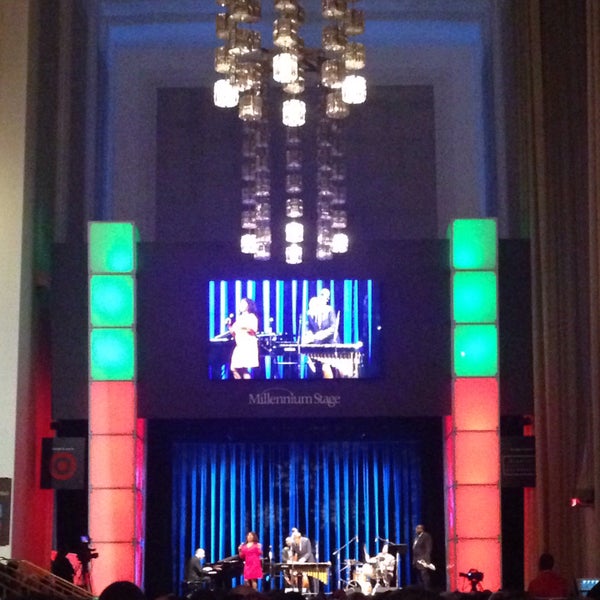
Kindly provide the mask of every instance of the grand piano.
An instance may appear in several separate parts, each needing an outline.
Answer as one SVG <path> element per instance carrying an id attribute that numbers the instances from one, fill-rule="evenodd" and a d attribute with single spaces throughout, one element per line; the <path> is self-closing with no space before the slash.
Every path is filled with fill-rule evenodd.
<path id="1" fill-rule="evenodd" d="M 201 574 L 198 579 L 184 582 L 186 598 L 192 596 L 195 591 L 199 589 L 207 589 L 214 590 L 231 588 L 233 579 L 237 577 L 241 577 L 243 573 L 243 561 L 237 554 L 223 559 L 213 563 L 207 563 L 201 569 Z"/>
<path id="2" fill-rule="evenodd" d="M 199 579 L 185 582 L 185 596 L 190 599 L 198 589 L 220 590 L 232 588 L 232 579 L 243 576 L 243 561 L 237 554 L 213 563 L 207 563 L 202 568 L 202 574 Z M 276 576 L 283 575 L 288 582 L 299 575 L 304 575 L 318 580 L 326 585 L 329 583 L 331 562 L 299 562 L 277 563 L 264 559 L 263 564 L 264 575 L 268 578 L 268 585 L 273 585 Z"/>

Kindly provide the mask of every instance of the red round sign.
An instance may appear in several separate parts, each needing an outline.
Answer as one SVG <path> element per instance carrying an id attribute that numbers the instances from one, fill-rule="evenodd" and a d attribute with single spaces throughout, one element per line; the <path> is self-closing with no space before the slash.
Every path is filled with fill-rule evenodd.
<path id="1" fill-rule="evenodd" d="M 72 478 L 77 469 L 77 461 L 75 456 L 69 452 L 56 452 L 52 457 L 50 467 L 51 476 L 55 479 L 63 481 Z"/>

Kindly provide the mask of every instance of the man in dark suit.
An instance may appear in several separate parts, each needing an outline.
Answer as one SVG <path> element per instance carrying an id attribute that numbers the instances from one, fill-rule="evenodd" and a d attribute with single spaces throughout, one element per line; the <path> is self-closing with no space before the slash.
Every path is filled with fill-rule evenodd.
<path id="1" fill-rule="evenodd" d="M 187 581 L 198 581 L 203 578 L 203 574 L 202 569 L 204 565 L 205 556 L 205 552 L 202 548 L 198 548 L 193 556 L 189 558 L 189 559 L 186 565 L 186 572 L 185 576 Z"/>
<path id="2" fill-rule="evenodd" d="M 303 536 L 298 529 L 294 528 L 292 531 L 292 551 L 296 561 L 314 563 L 315 559 L 312 548 L 312 544 L 308 538 Z M 312 593 L 318 593 L 319 589 L 319 580 L 312 577 L 308 577 L 309 588 Z M 301 585 L 299 589 L 303 589 Z"/>
<path id="3" fill-rule="evenodd" d="M 292 549 L 297 561 L 304 562 L 315 562 L 315 560 L 310 540 L 302 535 L 300 531 L 294 528 L 292 531 Z"/>
<path id="4" fill-rule="evenodd" d="M 339 322 L 339 314 L 337 317 L 333 307 L 329 304 L 330 298 L 330 291 L 326 287 L 320 290 L 317 296 L 312 297 L 309 301 L 304 330 L 302 333 L 302 344 L 329 344 L 339 342 L 339 336 L 338 332 Z M 315 361 L 309 358 L 308 365 L 312 372 L 318 377 L 322 377 L 328 379 L 334 378 L 336 373 L 332 365 L 328 362 L 323 360 Z"/>
<path id="5" fill-rule="evenodd" d="M 186 594 L 188 596 L 207 582 L 207 578 L 203 570 L 205 558 L 205 551 L 201 548 L 197 548 L 193 556 L 190 557 L 186 563 L 185 572 Z"/>
<path id="6" fill-rule="evenodd" d="M 423 524 L 418 524 L 415 529 L 415 535 L 412 546 L 412 565 L 415 570 L 420 584 L 426 589 L 431 589 L 431 572 L 436 569 L 431 562 L 432 540 L 431 536 L 424 528 Z"/>

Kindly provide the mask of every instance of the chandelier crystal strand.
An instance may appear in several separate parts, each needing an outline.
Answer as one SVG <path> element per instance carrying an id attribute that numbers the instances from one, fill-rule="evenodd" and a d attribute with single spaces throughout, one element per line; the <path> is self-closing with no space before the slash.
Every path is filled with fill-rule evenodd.
<path id="1" fill-rule="evenodd" d="M 332 137 L 331 152 L 333 162 L 331 177 L 332 181 L 330 202 L 332 235 L 331 242 L 331 251 L 335 254 L 347 252 L 349 243 L 347 232 L 346 193 L 346 184 L 345 151 L 343 144 L 343 129 L 345 122 L 338 120 L 328 122 L 334 130 Z"/>
<path id="2" fill-rule="evenodd" d="M 264 110 L 260 119 L 254 124 L 255 140 L 255 149 L 253 157 L 253 161 L 256 177 L 254 184 L 254 190 L 256 221 L 256 247 L 253 257 L 258 260 L 269 260 L 271 256 L 272 235 L 271 230 L 271 176 L 269 164 L 269 126 L 268 111 Z"/>
<path id="3" fill-rule="evenodd" d="M 265 110 L 259 119 L 246 120 L 243 124 L 242 167 L 242 225 L 241 248 L 243 253 L 252 254 L 256 260 L 268 260 L 271 256 L 271 208 L 270 197 L 271 187 L 269 157 L 269 135 L 268 116 Z"/>
<path id="4" fill-rule="evenodd" d="M 304 226 L 301 219 L 304 213 L 302 195 L 303 190 L 302 173 L 302 154 L 300 129 L 296 127 L 287 127 L 286 132 L 286 149 L 285 153 L 286 167 L 286 211 L 285 238 L 286 242 L 285 259 L 288 264 L 301 264 L 303 257 Z"/>
<path id="5" fill-rule="evenodd" d="M 335 186 L 339 184 L 339 176 L 342 171 L 344 157 L 340 149 L 340 129 L 338 120 L 349 116 L 349 108 L 341 99 L 341 91 L 346 71 L 346 62 L 345 58 L 348 45 L 348 39 L 345 25 L 348 8 L 346 0 L 322 0 L 322 15 L 326 20 L 322 32 L 323 60 L 321 64 L 320 79 L 324 92 L 322 115 L 318 130 L 317 209 L 317 239 L 316 256 L 318 260 L 330 260 L 334 255 L 334 237 L 340 232 L 340 225 L 346 226 L 346 222 L 341 219 L 339 213 L 340 209 L 333 210 Z M 335 247 L 337 253 L 341 247 L 338 243 Z M 339 242 L 339 236 L 335 238 Z"/>
<path id="6" fill-rule="evenodd" d="M 272 57 L 272 69 L 274 81 L 281 84 L 285 95 L 291 95 L 293 98 L 285 98 L 282 104 L 282 123 L 287 127 L 299 127 L 304 125 L 306 116 L 306 104 L 299 96 L 304 90 L 304 82 L 302 64 L 304 44 L 300 34 L 300 28 L 304 21 L 304 10 L 296 0 L 276 0 L 274 4 L 277 13 L 277 17 L 273 25 L 273 44 L 279 51 Z"/>
<path id="7" fill-rule="evenodd" d="M 256 170 L 254 165 L 253 158 L 257 150 L 255 132 L 258 125 L 256 122 L 248 121 L 243 123 L 242 170 L 242 222 L 241 220 L 242 232 L 240 243 L 242 252 L 254 255 L 257 249 L 256 238 L 257 222 L 255 189 L 256 175 Z"/>
<path id="8" fill-rule="evenodd" d="M 347 104 L 363 104 L 366 100 L 367 91 L 366 78 L 362 75 L 355 72 L 364 69 L 366 61 L 365 49 L 363 44 L 350 40 L 347 44 L 343 56 L 343 60 L 346 72 L 341 84 L 341 94 L 343 102 Z M 344 24 L 344 30 L 348 38 L 363 34 L 365 30 L 365 21 L 364 12 L 354 6 L 357 0 L 351 0 L 344 14 L 343 20 Z"/>
<path id="9" fill-rule="evenodd" d="M 346 121 L 336 120 L 330 120 L 329 124 L 333 131 L 331 135 L 332 142 L 331 149 L 333 166 L 331 172 L 332 186 L 330 202 L 331 214 L 331 251 L 335 254 L 342 254 L 348 252 L 349 242 L 347 231 L 346 194 L 346 169 L 344 141 L 343 131 L 346 125 Z"/>

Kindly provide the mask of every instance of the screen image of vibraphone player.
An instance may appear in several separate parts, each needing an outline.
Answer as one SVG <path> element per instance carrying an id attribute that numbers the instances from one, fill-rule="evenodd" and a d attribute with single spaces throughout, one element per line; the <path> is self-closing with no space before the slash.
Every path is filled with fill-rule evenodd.
<path id="1" fill-rule="evenodd" d="M 340 344 L 339 331 L 340 315 L 330 303 L 331 294 L 329 288 L 322 288 L 317 295 L 312 297 L 309 301 L 301 342 L 301 351 L 307 355 L 307 365 L 314 375 L 327 379 L 331 379 L 339 377 L 358 377 L 358 371 L 360 364 L 360 351 L 362 344 Z"/>

